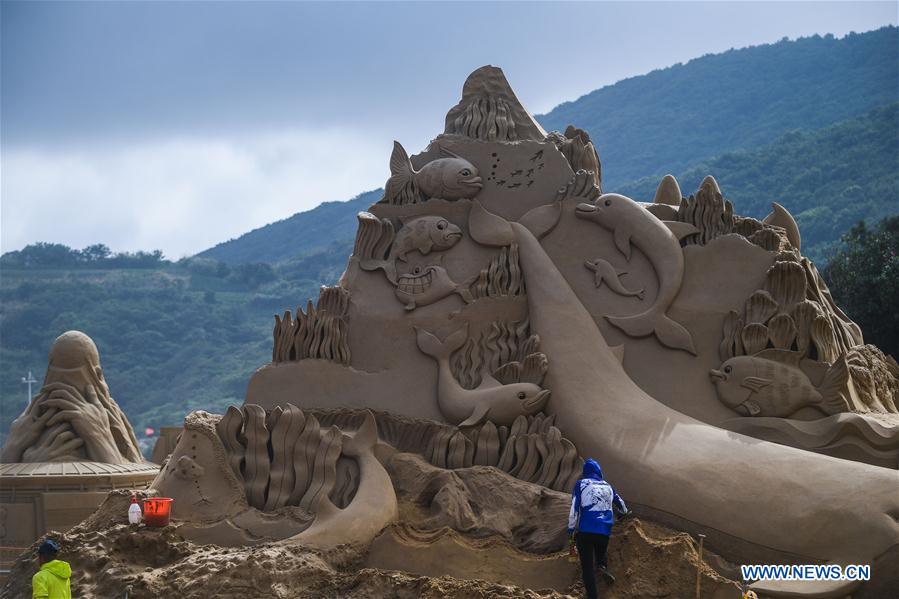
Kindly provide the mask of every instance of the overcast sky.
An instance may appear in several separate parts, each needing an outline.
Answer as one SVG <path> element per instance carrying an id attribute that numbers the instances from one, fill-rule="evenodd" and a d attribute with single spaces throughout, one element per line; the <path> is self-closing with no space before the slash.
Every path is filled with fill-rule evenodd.
<path id="1" fill-rule="evenodd" d="M 897 2 L 833 2 L 425 3 L 99 2 L 4 2 L 0 6 L 2 25 L 2 78 L 0 116 L 2 252 L 38 241 L 60 242 L 77 248 L 103 241 L 115 250 L 162 249 L 169 258 L 179 258 L 328 200 L 342 200 L 383 185 L 393 138 L 415 152 L 442 130 L 445 111 L 457 102 L 466 74 L 485 63 L 501 66 L 526 107 L 537 114 L 607 84 L 709 53 L 814 34 L 861 32 L 897 22 Z"/>

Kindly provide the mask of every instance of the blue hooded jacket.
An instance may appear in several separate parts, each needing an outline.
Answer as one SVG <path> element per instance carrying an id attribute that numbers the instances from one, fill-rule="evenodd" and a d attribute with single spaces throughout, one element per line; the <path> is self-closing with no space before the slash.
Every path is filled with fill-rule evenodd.
<path id="1" fill-rule="evenodd" d="M 572 492 L 572 500 L 568 523 L 568 533 L 571 534 L 576 529 L 581 532 L 599 534 L 610 536 L 614 522 L 613 505 L 617 507 L 621 512 L 627 512 L 627 508 L 623 500 L 617 494 L 609 483 L 603 480 L 602 472 L 597 462 L 592 459 L 587 459 L 584 464 L 582 478 L 577 481 Z"/>

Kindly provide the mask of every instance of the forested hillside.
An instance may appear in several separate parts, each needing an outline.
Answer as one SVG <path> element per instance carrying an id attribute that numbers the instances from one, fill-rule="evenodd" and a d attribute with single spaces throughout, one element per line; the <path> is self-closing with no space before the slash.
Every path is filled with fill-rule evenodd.
<path id="1" fill-rule="evenodd" d="M 355 214 L 381 199 L 382 193 L 381 189 L 363 193 L 346 202 L 326 202 L 309 211 L 295 214 L 288 218 L 246 233 L 238 238 L 221 243 L 197 255 L 212 258 L 230 264 L 261 262 L 275 263 L 320 252 L 336 241 L 352 240 L 355 235 L 356 223 Z"/>
<path id="2" fill-rule="evenodd" d="M 804 254 L 816 261 L 827 262 L 835 242 L 861 219 L 876 222 L 887 216 L 899 213 L 899 103 L 874 110 L 860 117 L 817 131 L 792 131 L 772 143 L 756 148 L 728 153 L 701 163 L 681 172 L 673 171 L 686 195 L 696 190 L 704 176 L 713 173 L 725 196 L 733 202 L 738 214 L 762 218 L 771 211 L 771 201 L 777 201 L 789 209 L 800 225 Z M 659 177 L 645 177 L 639 181 L 621 186 L 616 191 L 641 201 L 651 201 L 659 181 Z"/>
<path id="3" fill-rule="evenodd" d="M 686 170 L 697 162 L 734 150 L 765 144 L 794 129 L 818 129 L 862 114 L 876 107 L 896 101 L 899 84 L 899 28 L 887 27 L 875 31 L 841 38 L 815 36 L 709 55 L 596 90 L 574 101 L 562 104 L 538 119 L 547 130 L 563 130 L 570 123 L 588 131 L 600 151 L 604 178 L 611 189 L 638 178 Z"/>

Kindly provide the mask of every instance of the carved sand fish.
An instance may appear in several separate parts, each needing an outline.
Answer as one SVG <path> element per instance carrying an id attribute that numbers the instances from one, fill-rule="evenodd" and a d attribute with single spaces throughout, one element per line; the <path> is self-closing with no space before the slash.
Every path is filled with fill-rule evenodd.
<path id="1" fill-rule="evenodd" d="M 644 298 L 644 289 L 633 291 L 629 290 L 620 282 L 619 277 L 627 273 L 627 271 L 617 271 L 608 261 L 598 258 L 592 261 L 585 261 L 585 266 L 595 273 L 595 286 L 598 288 L 605 281 L 610 289 L 616 294 L 624 296 L 635 296 L 642 301 Z"/>
<path id="2" fill-rule="evenodd" d="M 724 404 L 745 416 L 760 416 L 789 417 L 801 408 L 808 406 L 814 406 L 831 415 L 847 411 L 849 407 L 842 394 L 849 376 L 848 365 L 844 354 L 828 368 L 819 386 L 815 387 L 800 366 L 803 354 L 786 350 L 768 349 L 751 356 L 739 356 L 726 360 L 719 369 L 710 370 L 710 376 L 714 382 L 719 398 Z"/>
<path id="3" fill-rule="evenodd" d="M 424 165 L 420 171 L 415 171 L 406 151 L 396 140 L 390 160 L 391 176 L 385 185 L 385 197 L 389 202 L 398 197 L 404 198 L 401 203 L 412 203 L 418 201 L 422 195 L 426 198 L 439 198 L 450 200 L 473 198 L 483 187 L 482 178 L 478 175 L 478 170 L 472 163 L 444 148 L 440 150 L 446 157 L 434 160 Z"/>
<path id="4" fill-rule="evenodd" d="M 416 267 L 412 273 L 397 276 L 395 294 L 398 299 L 405 304 L 405 309 L 410 310 L 437 302 L 455 293 L 459 294 L 466 303 L 470 303 L 474 301 L 469 288 L 474 279 L 470 279 L 462 283 L 455 283 L 450 277 L 445 267 L 441 265 L 430 265 L 423 267 Z"/>
<path id="5" fill-rule="evenodd" d="M 433 334 L 416 327 L 418 348 L 438 362 L 438 403 L 441 413 L 452 423 L 461 427 L 474 426 L 488 419 L 498 425 L 510 426 L 518 416 L 534 414 L 544 408 L 550 397 L 550 391 L 531 383 L 519 383 L 503 385 L 487 374 L 483 375 L 482 382 L 477 388 L 470 390 L 463 388 L 453 376 L 449 361 L 451 354 L 463 346 L 468 337 L 467 325 L 449 335 L 443 343 Z"/>
<path id="6" fill-rule="evenodd" d="M 679 239 L 699 231 L 692 225 L 679 222 L 661 221 L 628 197 L 617 194 L 603 194 L 592 204 L 582 203 L 577 206 L 576 213 L 579 218 L 595 222 L 613 232 L 616 246 L 629 261 L 633 244 L 647 256 L 659 278 L 659 290 L 654 304 L 643 313 L 627 317 L 605 316 L 609 322 L 632 337 L 640 337 L 654 334 L 663 345 L 696 354 L 690 333 L 682 326 L 668 317 L 666 311 L 677 295 L 681 286 L 684 269 L 683 254 Z"/>
<path id="7" fill-rule="evenodd" d="M 392 284 L 397 284 L 396 265 L 397 260 L 405 261 L 408 253 L 417 251 L 426 256 L 432 251 L 441 251 L 450 249 L 462 238 L 462 229 L 442 217 L 436 216 L 424 216 L 406 220 L 399 218 L 404 225 L 397 234 L 391 246 L 387 258 L 383 260 L 371 259 L 364 259 L 360 261 L 360 268 L 367 271 L 382 269 Z"/>

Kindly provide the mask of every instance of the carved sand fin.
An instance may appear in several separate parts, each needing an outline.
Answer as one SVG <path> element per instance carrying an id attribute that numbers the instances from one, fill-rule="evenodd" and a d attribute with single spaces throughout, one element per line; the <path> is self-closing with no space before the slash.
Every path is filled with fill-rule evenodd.
<path id="1" fill-rule="evenodd" d="M 557 201 L 552 203 L 533 208 L 520 218 L 518 222 L 527 228 L 538 240 L 541 239 L 555 228 L 561 218 L 562 210 L 561 202 Z"/>
<path id="2" fill-rule="evenodd" d="M 469 234 L 476 243 L 490 247 L 496 247 L 509 246 L 516 240 L 510 223 L 505 219 L 489 212 L 475 198 L 471 204 L 469 215 Z"/>
<path id="3" fill-rule="evenodd" d="M 783 228 L 790 243 L 796 250 L 801 250 L 801 235 L 797 223 L 789 211 L 777 202 L 772 202 L 772 209 L 774 210 L 763 219 L 763 223 Z"/>
<path id="4" fill-rule="evenodd" d="M 630 261 L 631 253 L 630 230 L 624 227 L 617 227 L 614 232 L 614 242 L 617 248 L 624 256 L 627 261 Z"/>
<path id="5" fill-rule="evenodd" d="M 457 425 L 461 428 L 476 426 L 485 420 L 489 411 L 489 405 L 482 403 L 476 406 L 471 416 Z"/>
<path id="6" fill-rule="evenodd" d="M 682 194 L 678 183 L 675 177 L 670 174 L 666 174 L 659 183 L 653 201 L 654 204 L 664 204 L 672 206 L 679 206 L 682 198 Z"/>
<path id="7" fill-rule="evenodd" d="M 415 173 L 406 151 L 398 141 L 394 141 L 394 147 L 390 159 L 391 176 L 385 185 L 385 192 L 384 201 L 389 204 L 402 205 L 417 203 L 422 198 L 415 182 Z"/>
<path id="8" fill-rule="evenodd" d="M 679 241 L 691 235 L 700 234 L 700 230 L 691 224 L 682 222 L 672 221 L 662 221 L 675 236 Z"/>
<path id="9" fill-rule="evenodd" d="M 771 385 L 773 381 L 770 379 L 759 377 L 745 377 L 740 383 L 740 385 L 749 389 L 754 392 L 758 392 L 765 387 Z"/>
<path id="10" fill-rule="evenodd" d="M 839 356 L 828 371 L 818 389 L 822 397 L 822 402 L 820 407 L 828 414 L 838 414 L 849 410 L 850 408 L 843 395 L 849 381 L 849 369 L 845 353 Z"/>
<path id="11" fill-rule="evenodd" d="M 353 435 L 344 439 L 343 448 L 343 453 L 348 456 L 357 457 L 367 451 L 371 451 L 378 440 L 378 427 L 374 415 L 370 410 L 366 410 L 363 422 Z"/>

